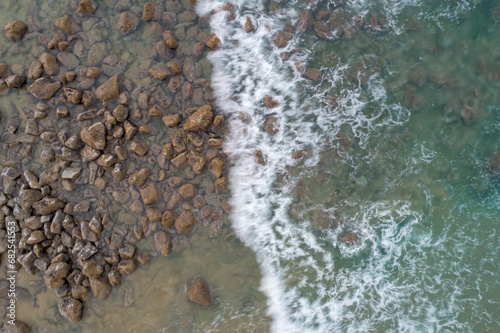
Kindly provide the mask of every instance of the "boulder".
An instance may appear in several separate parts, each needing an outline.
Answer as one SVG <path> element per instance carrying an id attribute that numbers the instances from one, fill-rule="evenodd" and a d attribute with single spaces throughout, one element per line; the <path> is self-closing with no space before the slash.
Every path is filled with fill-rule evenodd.
<path id="1" fill-rule="evenodd" d="M 207 283 L 207 282 L 200 278 L 195 280 L 195 281 L 189 289 L 188 292 L 188 296 L 190 301 L 206 306 L 210 306 L 211 304 L 211 296 L 209 287 Z"/>
<path id="2" fill-rule="evenodd" d="M 10 22 L 5 25 L 5 34 L 7 39 L 15 42 L 19 40 L 24 36 L 28 29 L 28 26 L 23 22 L 19 20 L 15 20 L 15 21 Z"/>

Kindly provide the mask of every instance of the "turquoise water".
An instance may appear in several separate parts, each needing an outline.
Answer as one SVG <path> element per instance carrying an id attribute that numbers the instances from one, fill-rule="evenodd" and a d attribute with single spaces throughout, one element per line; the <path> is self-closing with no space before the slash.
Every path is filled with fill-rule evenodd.
<path id="1" fill-rule="evenodd" d="M 225 150 L 235 157 L 231 173 L 233 201 L 233 226 L 241 239 L 255 251 L 264 276 L 260 287 L 267 296 L 274 331 L 361 332 L 491 332 L 500 330 L 499 239 L 499 175 L 491 169 L 490 157 L 500 149 L 499 79 L 500 51 L 498 47 L 500 8 L 494 1 L 416 1 L 346 1 L 337 7 L 334 2 L 287 1 L 264 3 L 237 0 L 238 12 L 234 21 L 227 21 L 225 12 L 213 16 L 211 26 L 226 47 L 210 56 L 214 66 L 213 82 L 219 107 L 232 117 L 232 133 Z M 339 8 L 345 13 L 342 33 L 331 32 L 331 38 L 320 39 L 312 26 L 300 35 L 294 28 L 297 18 L 306 9 L 327 27 L 330 12 Z M 279 30 L 293 31 L 286 47 L 277 49 L 272 43 L 272 36 Z M 278 134 L 271 135 L 262 130 L 269 114 L 277 117 Z M 322 79 L 314 82 L 302 75 L 302 68 L 322 70 Z M 262 104 L 265 95 L 272 95 L 281 104 L 271 110 Z M 241 28 L 248 15 L 257 29 L 248 35 Z M 256 164 L 254 156 L 255 149 L 261 150 L 266 165 Z M 203 12 L 218 6 L 206 0 L 197 8 Z M 356 26 L 355 14 L 365 18 L 364 27 Z M 342 242 L 347 232 L 355 234 L 356 241 Z M 251 117 L 250 123 L 240 121 L 241 110 Z M 298 159 L 291 156 L 298 150 L 305 154 Z"/>

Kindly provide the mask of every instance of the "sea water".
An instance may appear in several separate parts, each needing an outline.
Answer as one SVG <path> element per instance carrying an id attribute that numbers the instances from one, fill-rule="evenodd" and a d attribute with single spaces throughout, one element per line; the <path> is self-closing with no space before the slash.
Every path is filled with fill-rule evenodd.
<path id="1" fill-rule="evenodd" d="M 260 288 L 265 294 L 273 332 L 492 332 L 500 330 L 500 300 L 499 175 L 492 170 L 491 159 L 500 148 L 500 47 L 500 4 L 495 1 L 376 0 L 336 1 L 234 1 L 236 11 L 222 11 L 223 1 L 199 0 L 198 13 L 204 14 L 214 11 L 210 26 L 222 42 L 222 47 L 209 57 L 214 67 L 212 82 L 217 98 L 217 106 L 229 119 L 231 134 L 224 147 L 231 158 L 232 225 L 239 238 L 255 252 L 263 275 Z M 313 26 L 302 33 L 294 28 L 303 9 L 311 12 L 314 21 L 332 21 L 331 11 L 341 9 L 344 25 L 325 38 L 319 38 Z M 276 31 L 291 31 L 291 39 L 285 47 L 279 48 L 272 42 Z M 263 129 L 269 116 L 275 117 L 278 133 L 271 135 Z M 311 67 L 322 71 L 322 78 L 315 82 L 302 74 Z M 263 102 L 267 94 L 280 103 L 276 108 L 267 108 Z M 247 34 L 243 28 L 248 16 L 253 23 L 254 31 Z M 262 154 L 260 164 L 255 156 Z"/>

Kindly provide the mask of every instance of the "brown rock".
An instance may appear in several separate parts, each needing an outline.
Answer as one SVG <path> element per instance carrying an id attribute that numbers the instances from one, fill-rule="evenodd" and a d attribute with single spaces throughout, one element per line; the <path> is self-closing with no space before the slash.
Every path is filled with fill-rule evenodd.
<path id="1" fill-rule="evenodd" d="M 201 107 L 189 117 L 184 126 L 184 129 L 187 130 L 194 131 L 203 130 L 209 127 L 212 122 L 213 118 L 213 114 L 211 105 L 206 104 Z"/>
<path id="2" fill-rule="evenodd" d="M 152 222 L 160 221 L 162 218 L 162 214 L 160 210 L 156 208 L 150 207 L 149 206 L 146 210 L 146 215 L 149 221 Z"/>
<path id="3" fill-rule="evenodd" d="M 196 196 L 196 186 L 193 184 L 185 184 L 178 188 L 179 195 L 180 194 L 183 198 L 184 200 L 188 200 Z"/>
<path id="4" fill-rule="evenodd" d="M 341 239 L 341 240 L 343 243 L 352 242 L 356 242 L 357 240 L 357 238 L 355 234 L 349 231 L 345 233 Z"/>
<path id="5" fill-rule="evenodd" d="M 143 168 L 133 173 L 129 176 L 128 180 L 129 184 L 133 185 L 142 186 L 146 181 L 150 174 L 150 170 L 147 168 Z"/>
<path id="6" fill-rule="evenodd" d="M 163 112 L 161 111 L 157 105 L 155 105 L 149 110 L 148 115 L 151 117 L 161 117 L 163 116 Z"/>
<path id="7" fill-rule="evenodd" d="M 223 171 L 225 164 L 224 160 L 221 160 L 223 159 L 217 157 L 217 158 L 212 159 L 212 160 L 209 165 L 208 169 L 214 176 L 218 178 L 222 176 Z"/>
<path id="8" fill-rule="evenodd" d="M 215 33 L 211 33 L 209 37 L 207 39 L 206 44 L 209 48 L 213 50 L 218 48 L 221 42 L 219 38 L 217 37 Z"/>
<path id="9" fill-rule="evenodd" d="M 339 8 L 331 12 L 329 19 L 330 28 L 333 30 L 337 29 L 342 26 L 342 25 L 344 22 L 344 18 L 345 14 L 343 9 L 341 8 Z"/>
<path id="10" fill-rule="evenodd" d="M 176 75 L 181 74 L 181 72 L 182 72 L 179 64 L 177 60 L 172 60 L 168 62 L 167 63 L 166 65 L 171 72 Z"/>
<path id="11" fill-rule="evenodd" d="M 320 81 L 322 77 L 322 72 L 318 69 L 314 69 L 308 69 L 305 74 L 305 76 L 314 81 Z"/>
<path id="12" fill-rule="evenodd" d="M 189 289 L 188 292 L 188 296 L 191 301 L 205 306 L 210 306 L 211 304 L 211 296 L 208 284 L 202 279 L 197 279 Z"/>
<path id="13" fill-rule="evenodd" d="M 295 25 L 295 31 L 297 34 L 301 34 L 307 30 L 308 29 L 312 27 L 313 23 L 313 19 L 312 15 L 309 10 L 303 10 L 299 16 Z"/>
<path id="14" fill-rule="evenodd" d="M 93 79 L 97 78 L 100 74 L 101 72 L 99 68 L 97 67 L 89 67 L 87 70 L 86 76 L 89 78 Z"/>
<path id="15" fill-rule="evenodd" d="M 195 151 L 191 151 L 187 156 L 188 162 L 191 166 L 193 170 L 197 175 L 201 174 L 206 163 L 206 159 L 202 154 Z"/>
<path id="16" fill-rule="evenodd" d="M 7 39 L 15 42 L 21 39 L 27 31 L 28 30 L 28 26 L 23 22 L 19 20 L 14 21 L 10 22 L 5 26 L 5 34 Z"/>
<path id="17" fill-rule="evenodd" d="M 227 178 L 225 177 L 219 177 L 215 182 L 215 187 L 219 189 L 224 191 L 227 190 L 228 185 Z"/>
<path id="18" fill-rule="evenodd" d="M 323 39 L 330 39 L 333 37 L 326 22 L 322 21 L 315 21 L 314 24 L 314 28 L 316 32 L 317 36 Z"/>
<path id="19" fill-rule="evenodd" d="M 131 273 L 136 270 L 137 266 L 137 265 L 134 259 L 123 259 L 118 265 L 118 269 L 120 274 L 123 275 L 127 275 Z"/>
<path id="20" fill-rule="evenodd" d="M 78 104 L 80 103 L 82 99 L 83 93 L 82 91 L 69 87 L 65 87 L 63 88 L 64 96 L 63 101 L 67 103 Z"/>
<path id="21" fill-rule="evenodd" d="M 22 322 L 16 319 L 12 323 L 10 319 L 7 323 L 6 321 L 1 328 L 1 333 L 30 333 L 31 329 L 29 326 Z"/>
<path id="22" fill-rule="evenodd" d="M 55 26 L 62 31 L 69 35 L 71 35 L 73 32 L 72 28 L 73 22 L 71 18 L 67 15 L 65 15 L 59 19 L 55 22 Z"/>
<path id="23" fill-rule="evenodd" d="M 143 14 L 142 15 L 142 19 L 145 21 L 149 21 L 155 18 L 155 7 L 153 2 L 148 2 L 144 4 Z"/>
<path id="24" fill-rule="evenodd" d="M 476 119 L 479 115 L 479 110 L 476 108 L 468 105 L 464 105 L 461 109 L 460 111 L 460 115 L 465 123 L 470 126 Z"/>
<path id="25" fill-rule="evenodd" d="M 168 48 L 174 49 L 178 47 L 178 43 L 174 37 L 173 36 L 171 31 L 165 31 L 163 34 L 163 39 Z"/>
<path id="26" fill-rule="evenodd" d="M 283 31 L 279 31 L 274 34 L 272 39 L 275 46 L 279 47 L 277 48 L 282 48 L 287 46 L 290 39 L 291 39 L 291 35 L 289 32 Z"/>
<path id="27" fill-rule="evenodd" d="M 143 201 L 145 205 L 149 205 L 158 201 L 159 201 L 160 197 L 159 198 L 159 193 L 155 184 L 150 182 L 151 183 L 147 183 L 142 187 L 140 189 L 140 193 Z"/>
<path id="28" fill-rule="evenodd" d="M 184 152 L 175 157 L 171 159 L 171 163 L 178 169 L 182 168 L 188 161 L 186 155 L 186 153 Z"/>
<path id="29" fill-rule="evenodd" d="M 167 232 L 163 231 L 159 231 L 155 233 L 154 237 L 155 243 L 155 247 L 156 249 L 161 255 L 166 256 L 169 254 L 170 250 L 170 238 Z"/>
<path id="30" fill-rule="evenodd" d="M 59 209 L 62 209 L 65 205 L 65 204 L 61 199 L 57 198 L 50 198 L 46 197 L 39 201 L 34 204 L 33 203 L 33 207 L 39 215 L 46 215 L 51 213 Z"/>
<path id="31" fill-rule="evenodd" d="M 64 297 L 59 300 L 58 308 L 61 315 L 67 319 L 72 322 L 77 322 L 81 320 L 83 307 L 81 302 L 72 297 Z"/>
<path id="32" fill-rule="evenodd" d="M 116 156 L 115 156 L 112 154 L 103 154 L 97 159 L 96 163 L 101 166 L 106 167 L 106 168 L 111 166 L 115 164 L 117 160 Z"/>
<path id="33" fill-rule="evenodd" d="M 188 211 L 184 210 L 175 221 L 175 227 L 178 233 L 183 234 L 188 234 L 194 229 L 195 223 L 195 218 L 192 212 Z"/>
<path id="34" fill-rule="evenodd" d="M 52 98 L 55 94 L 61 87 L 61 82 L 57 81 L 53 81 L 51 78 L 43 77 L 38 79 L 32 84 L 28 87 L 28 91 L 34 96 L 40 99 L 45 100 Z"/>
<path id="35" fill-rule="evenodd" d="M 5 80 L 5 82 L 8 87 L 19 88 L 24 84 L 26 80 L 26 76 L 20 75 L 9 75 Z"/>
<path id="36" fill-rule="evenodd" d="M 274 135 L 279 132 L 278 128 L 277 127 L 277 118 L 273 116 L 269 116 L 266 120 L 265 124 L 264 129 L 268 134 L 273 135 Z"/>
<path id="37" fill-rule="evenodd" d="M 141 156 L 143 156 L 148 153 L 148 148 L 146 144 L 139 140 L 135 140 L 130 144 L 129 149 L 130 150 Z"/>
<path id="38" fill-rule="evenodd" d="M 102 122 L 98 122 L 87 128 L 83 128 L 80 133 L 81 140 L 91 147 L 95 149 L 102 150 L 106 147 L 106 141 L 105 126 Z"/>
<path id="39" fill-rule="evenodd" d="M 173 212 L 169 210 L 167 210 L 163 213 L 162 217 L 161 222 L 164 227 L 164 228 L 168 229 L 169 228 L 174 224 L 175 216 Z"/>
<path id="40" fill-rule="evenodd" d="M 115 99 L 120 95 L 119 73 L 117 73 L 105 82 L 99 87 L 97 88 L 96 93 L 96 97 L 103 102 L 104 102 Z"/>
<path id="41" fill-rule="evenodd" d="M 138 126 L 133 123 L 132 122 L 127 120 L 127 121 L 124 122 L 125 138 L 128 140 L 132 140 L 138 130 Z"/>
<path id="42" fill-rule="evenodd" d="M 121 15 L 118 27 L 121 30 L 122 34 L 126 35 L 135 30 L 137 27 L 139 23 L 139 18 L 133 13 L 126 11 L 121 14 Z"/>
<path id="43" fill-rule="evenodd" d="M 5 63 L 0 63 L 0 78 L 5 77 L 3 76 L 7 75 L 8 71 L 8 65 Z"/>
<path id="44" fill-rule="evenodd" d="M 148 70 L 148 74 L 158 80 L 165 80 L 171 72 L 170 71 L 165 64 L 161 63 L 158 63 L 154 65 Z"/>
<path id="45" fill-rule="evenodd" d="M 33 80 L 35 80 L 39 78 L 43 75 L 43 67 L 40 61 L 36 60 L 32 62 L 28 71 L 28 79 Z"/>
<path id="46" fill-rule="evenodd" d="M 82 162 L 85 163 L 92 161 L 96 159 L 101 155 L 100 151 L 89 146 L 85 146 L 81 151 L 81 154 Z"/>
<path id="47" fill-rule="evenodd" d="M 120 146 L 116 146 L 115 149 L 115 153 L 118 158 L 118 159 L 123 160 L 127 160 L 128 158 L 128 151 L 124 148 Z"/>
<path id="48" fill-rule="evenodd" d="M 112 288 L 107 279 L 103 276 L 102 276 L 98 278 L 89 278 L 90 285 L 93 295 L 98 298 L 102 300 L 106 299 L 109 295 L 111 292 Z"/>
<path id="49" fill-rule="evenodd" d="M 78 5 L 76 12 L 79 16 L 85 16 L 94 14 L 95 11 L 97 7 L 95 3 L 91 0 L 81 0 Z"/>
<path id="50" fill-rule="evenodd" d="M 274 108 L 278 106 L 279 104 L 279 102 L 273 99 L 273 97 L 269 95 L 266 95 L 264 98 L 264 103 L 266 107 L 270 108 Z"/>
<path id="51" fill-rule="evenodd" d="M 177 126 L 182 120 L 183 119 L 181 114 L 174 114 L 170 115 L 167 115 L 163 117 L 163 121 L 166 126 L 171 127 Z"/>
<path id="52" fill-rule="evenodd" d="M 252 32 L 253 30 L 254 32 L 254 27 L 252 22 L 249 16 L 246 17 L 245 27 L 245 31 L 248 33 Z"/>

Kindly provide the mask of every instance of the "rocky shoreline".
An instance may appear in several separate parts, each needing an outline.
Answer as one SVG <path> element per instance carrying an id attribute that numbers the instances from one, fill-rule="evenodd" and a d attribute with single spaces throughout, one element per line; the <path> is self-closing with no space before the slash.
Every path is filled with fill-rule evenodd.
<path id="1" fill-rule="evenodd" d="M 5 25 L 5 36 L 11 43 L 5 52 L 30 52 L 31 62 L 19 65 L 0 64 L 0 94 L 18 94 L 28 103 L 27 107 L 13 106 L 8 115 L 4 110 L 0 125 L 6 129 L 0 136 L 2 185 L 0 189 L 0 254 L 7 250 L 6 224 L 12 222 L 16 224 L 17 269 L 23 268 L 31 274 L 43 274 L 46 287 L 55 291 L 59 299 L 59 311 L 68 321 L 77 322 L 85 316 L 83 303 L 93 297 L 106 299 L 125 277 L 157 255 L 169 256 L 171 250 L 178 251 L 190 246 L 189 235 L 199 226 L 209 227 L 210 237 L 218 237 L 229 212 L 225 156 L 222 150 L 225 132 L 225 119 L 214 107 L 214 99 L 210 84 L 210 65 L 205 58 L 206 53 L 219 46 L 220 40 L 208 31 L 208 18 L 198 18 L 194 11 L 195 1 L 148 2 L 141 8 L 124 1 L 114 4 L 116 15 L 108 19 L 99 16 L 99 8 L 93 1 L 84 0 L 70 3 L 73 14 L 64 15 L 54 23 L 58 33 L 50 34 L 19 19 Z M 149 25 L 146 31 L 151 47 L 140 51 L 136 58 L 124 49 L 111 50 L 97 31 L 112 28 L 123 36 L 133 35 L 140 25 Z M 198 278 L 187 292 L 187 298 L 206 307 L 211 303 L 209 285 Z M 137 250 L 141 240 L 148 237 L 154 238 L 154 247 L 148 251 Z M 22 45 L 25 37 L 39 41 L 30 49 Z"/>

